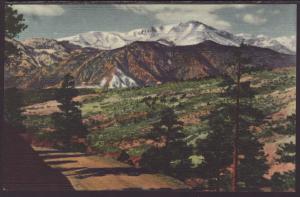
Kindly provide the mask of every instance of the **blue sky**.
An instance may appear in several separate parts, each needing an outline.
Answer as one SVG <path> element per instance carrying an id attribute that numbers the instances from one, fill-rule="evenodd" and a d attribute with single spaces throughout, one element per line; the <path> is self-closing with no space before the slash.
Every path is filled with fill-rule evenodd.
<path id="1" fill-rule="evenodd" d="M 28 4 L 24 5 L 20 4 L 14 6 L 20 13 L 24 14 L 28 27 L 19 37 L 20 40 L 34 37 L 59 38 L 89 31 L 117 31 L 122 32 L 134 29 L 166 24 L 171 24 L 196 20 L 219 29 L 222 29 L 234 33 L 248 33 L 256 35 L 262 34 L 274 37 L 296 35 L 296 5 L 290 4 L 276 4 L 255 5 L 245 4 L 230 4 L 224 5 L 220 4 L 212 5 L 214 4 L 207 5 L 199 4 L 195 5 L 187 4 L 116 4 L 101 4 L 45 5 L 32 5 Z"/>

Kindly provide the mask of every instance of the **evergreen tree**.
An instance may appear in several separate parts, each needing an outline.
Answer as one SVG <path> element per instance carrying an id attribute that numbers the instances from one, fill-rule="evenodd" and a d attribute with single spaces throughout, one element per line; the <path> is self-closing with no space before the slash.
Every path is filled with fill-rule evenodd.
<path id="1" fill-rule="evenodd" d="M 23 127 L 23 121 L 25 118 L 22 114 L 23 110 L 20 108 L 24 105 L 23 104 L 22 94 L 20 90 L 16 88 L 9 88 L 5 90 L 4 97 L 4 120 L 8 123 L 16 128 L 22 129 Z"/>
<path id="2" fill-rule="evenodd" d="M 220 85 L 223 89 L 222 97 L 224 101 L 216 105 L 214 110 L 207 116 L 203 118 L 208 121 L 208 124 L 211 130 L 206 139 L 198 141 L 198 153 L 204 155 L 204 164 L 200 166 L 199 170 L 208 181 L 208 187 L 216 191 L 229 189 L 224 181 L 228 182 L 228 168 L 232 163 L 232 175 L 231 179 L 232 183 L 231 191 L 253 191 L 258 190 L 263 185 L 265 180 L 263 177 L 268 168 L 263 150 L 263 146 L 254 135 L 250 128 L 260 123 L 263 118 L 263 113 L 252 105 L 252 101 L 256 93 L 250 87 L 250 82 L 240 82 L 241 74 L 239 70 L 237 74 L 233 73 L 233 77 L 228 75 L 223 75 L 223 81 Z M 234 65 L 239 64 L 240 60 L 235 60 Z M 238 59 L 242 57 L 237 56 Z"/>
<path id="3" fill-rule="evenodd" d="M 142 156 L 140 165 L 145 168 L 167 174 L 178 178 L 183 179 L 188 175 L 187 173 L 189 169 L 191 164 L 188 158 L 191 154 L 191 148 L 187 146 L 185 135 L 182 131 L 183 127 L 182 128 L 183 122 L 179 121 L 172 108 L 167 108 L 161 111 L 161 118 L 159 122 L 153 124 L 153 129 L 149 133 L 148 138 L 153 140 L 159 143 L 163 141 L 164 145 L 160 146 L 155 146 L 148 149 Z"/>
<path id="4" fill-rule="evenodd" d="M 266 185 L 266 180 L 263 176 L 269 168 L 266 162 L 266 156 L 263 150 L 263 144 L 260 143 L 252 130 L 253 126 L 258 126 L 262 123 L 264 116 L 263 112 L 253 105 L 253 100 L 256 94 L 256 93 L 250 86 L 250 81 L 246 82 L 241 82 L 240 79 L 242 74 L 254 69 L 246 65 L 250 61 L 247 57 L 243 57 L 242 53 L 245 45 L 242 43 L 236 55 L 236 59 L 234 62 L 236 73 L 233 73 L 234 84 L 231 90 L 229 90 L 227 95 L 231 98 L 236 100 L 236 105 L 234 138 L 233 142 L 236 149 L 233 154 L 236 158 L 236 165 L 233 166 L 233 171 L 236 171 L 235 178 L 232 182 L 235 181 L 236 187 L 234 191 L 258 191 L 262 187 Z"/>
<path id="5" fill-rule="evenodd" d="M 10 5 L 6 5 L 5 8 L 5 36 L 7 36 L 9 38 L 15 38 L 16 36 L 27 28 L 27 26 L 24 22 L 25 20 L 23 16 L 23 15 L 18 13 L 17 10 L 13 9 Z"/>
<path id="6" fill-rule="evenodd" d="M 22 121 L 24 120 L 24 116 L 22 116 L 22 111 L 21 107 L 23 106 L 22 94 L 20 90 L 19 91 L 16 87 L 12 87 L 5 90 L 4 95 L 4 110 L 3 116 L 4 114 L 4 120 L 6 121 L 13 126 L 19 128 L 23 128 L 23 124 Z M 5 28 L 5 35 L 9 38 L 14 38 L 20 33 L 28 27 L 24 24 L 24 19 L 22 14 L 18 14 L 17 10 L 15 10 L 10 6 L 6 5 L 8 6 L 5 6 L 5 16 L 4 21 L 5 25 L 4 30 Z M 5 58 L 6 58 L 11 54 L 16 53 L 19 51 L 13 46 L 7 42 L 5 42 Z"/>
<path id="7" fill-rule="evenodd" d="M 4 25 L 5 33 L 5 37 L 12 39 L 16 37 L 23 31 L 27 28 L 27 25 L 23 22 L 25 22 L 23 15 L 18 13 L 17 10 L 13 9 L 11 6 L 7 5 L 6 4 L 5 9 Z M 9 56 L 11 54 L 16 54 L 18 51 L 18 49 L 9 42 L 6 42 L 5 40 L 5 58 Z"/>
<path id="8" fill-rule="evenodd" d="M 204 158 L 204 163 L 201 164 L 199 170 L 198 168 L 198 173 L 202 175 L 202 177 L 207 179 L 208 183 L 206 190 L 207 189 L 216 191 L 225 190 L 225 191 L 229 190 L 228 186 L 227 179 L 229 172 L 227 168 L 232 164 L 232 140 L 233 134 L 232 132 L 234 128 L 234 122 L 231 117 L 234 110 L 233 106 L 229 104 L 230 105 L 224 106 L 220 105 L 216 106 L 216 110 L 205 117 L 208 121 L 208 126 L 210 127 L 211 131 L 208 132 L 208 137 L 204 140 L 198 140 L 197 153 L 202 155 Z"/>
<path id="9" fill-rule="evenodd" d="M 218 86 L 223 89 L 220 95 L 223 101 L 215 106 L 214 110 L 207 115 L 203 117 L 203 121 L 207 121 L 209 129 L 208 134 L 206 139 L 201 139 L 197 141 L 197 148 L 196 152 L 204 157 L 204 161 L 197 170 L 197 173 L 207 180 L 207 184 L 205 189 L 217 191 L 223 190 L 228 192 L 230 183 L 229 185 L 228 179 L 229 173 L 228 167 L 232 164 L 232 159 L 233 145 L 232 147 L 234 125 L 235 125 L 234 119 L 235 109 L 235 105 L 229 96 L 232 91 L 234 85 L 234 81 L 231 77 L 227 75 L 223 75 L 223 80 Z"/>
<path id="10" fill-rule="evenodd" d="M 272 185 L 272 191 L 286 191 L 291 190 L 289 189 L 295 190 L 295 181 L 296 175 L 295 170 L 291 170 L 283 173 L 277 173 L 279 172 L 274 173 L 274 174 L 271 179 Z M 285 143 L 279 146 L 277 153 L 277 155 L 281 156 L 277 160 L 278 163 L 291 163 L 295 164 L 296 156 L 296 147 L 295 143 L 291 142 L 288 143 Z M 296 133 L 296 116 L 297 115 L 293 114 L 287 118 L 288 123 L 286 129 L 288 134 L 293 135 Z"/>
<path id="11" fill-rule="evenodd" d="M 279 173 L 277 172 L 273 174 L 271 179 L 272 183 L 272 191 L 275 192 L 291 191 L 295 191 L 296 185 L 296 175 L 295 170 L 292 170 L 287 172 L 281 173 Z"/>
<path id="12" fill-rule="evenodd" d="M 266 156 L 263 149 L 263 144 L 259 142 L 252 129 L 255 126 L 259 126 L 262 122 L 264 117 L 264 113 L 253 105 L 253 100 L 255 96 L 256 92 L 250 87 L 250 82 L 241 83 L 240 96 L 241 98 L 239 110 L 240 116 L 238 121 L 240 126 L 238 142 L 237 141 L 238 153 L 238 176 L 237 182 L 239 191 L 259 191 L 261 187 L 266 186 L 268 181 L 262 176 L 267 172 L 269 168 L 267 164 Z"/>
<path id="13" fill-rule="evenodd" d="M 70 149 L 75 144 L 72 141 L 72 137 L 77 137 L 82 138 L 86 136 L 87 132 L 85 127 L 82 122 L 81 110 L 79 109 L 80 103 L 73 100 L 73 98 L 79 94 L 77 89 L 75 89 L 75 85 L 74 78 L 68 73 L 64 78 L 61 88 L 57 90 L 55 98 L 60 104 L 58 106 L 61 111 L 53 114 L 52 116 L 54 123 L 56 129 L 55 136 L 58 140 L 62 140 L 65 148 Z"/>

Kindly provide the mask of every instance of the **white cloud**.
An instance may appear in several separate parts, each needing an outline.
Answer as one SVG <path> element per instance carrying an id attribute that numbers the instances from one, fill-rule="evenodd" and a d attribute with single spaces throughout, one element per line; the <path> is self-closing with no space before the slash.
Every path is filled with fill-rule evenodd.
<path id="1" fill-rule="evenodd" d="M 278 10 L 273 10 L 272 13 L 273 14 L 275 15 L 280 13 L 280 10 L 276 9 Z"/>
<path id="2" fill-rule="evenodd" d="M 18 12 L 27 15 L 44 16 L 58 16 L 63 14 L 64 13 L 64 9 L 61 6 L 57 5 L 13 5 L 13 8 L 18 10 Z"/>
<path id="3" fill-rule="evenodd" d="M 243 5 L 245 4 L 238 5 L 234 4 L 230 5 L 231 4 L 223 5 L 220 4 L 216 5 L 208 5 L 186 4 L 187 5 L 179 4 L 174 4 L 170 5 L 162 4 L 145 4 L 147 5 L 140 4 L 136 4 L 132 5 L 129 4 L 125 5 L 114 5 L 115 8 L 119 9 L 133 12 L 137 14 L 146 15 L 151 15 L 162 23 L 166 24 L 184 22 L 191 20 L 196 20 L 212 26 L 218 28 L 227 30 L 231 28 L 231 24 L 227 21 L 226 21 L 216 14 L 216 10 L 217 11 L 221 9 L 226 8 L 242 9 L 251 5 Z"/>
<path id="4" fill-rule="evenodd" d="M 267 19 L 261 16 L 250 14 L 245 14 L 242 19 L 244 22 L 254 25 L 261 25 L 267 22 Z"/>
<path id="5" fill-rule="evenodd" d="M 263 9 L 260 9 L 255 12 L 258 14 L 263 14 L 265 11 L 264 7 Z"/>
<path id="6" fill-rule="evenodd" d="M 252 5 L 246 4 L 231 4 L 233 5 L 229 5 L 234 8 L 241 9 L 251 6 Z"/>

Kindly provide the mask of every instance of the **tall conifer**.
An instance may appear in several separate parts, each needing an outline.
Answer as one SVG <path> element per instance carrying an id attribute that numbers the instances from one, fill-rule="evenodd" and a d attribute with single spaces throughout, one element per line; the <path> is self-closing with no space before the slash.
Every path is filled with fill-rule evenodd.
<path id="1" fill-rule="evenodd" d="M 64 78 L 62 83 L 61 88 L 58 89 L 56 93 L 55 98 L 59 103 L 58 108 L 62 111 L 53 114 L 52 116 L 56 130 L 55 135 L 57 139 L 62 141 L 66 149 L 67 148 L 71 148 L 72 144 L 72 137 L 81 137 L 81 138 L 86 136 L 87 131 L 85 127 L 82 122 L 81 110 L 79 108 L 80 104 L 72 99 L 79 95 L 78 91 L 75 86 L 74 78 L 68 73 Z"/>

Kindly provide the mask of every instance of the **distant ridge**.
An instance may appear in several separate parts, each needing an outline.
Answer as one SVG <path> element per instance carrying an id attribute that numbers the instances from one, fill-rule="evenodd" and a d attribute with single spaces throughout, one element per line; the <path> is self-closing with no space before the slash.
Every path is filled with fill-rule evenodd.
<path id="1" fill-rule="evenodd" d="M 45 88 L 58 87 L 65 74 L 70 73 L 75 77 L 76 86 L 80 88 L 91 87 L 120 88 L 150 86 L 167 82 L 181 81 L 185 80 L 200 79 L 207 77 L 217 76 L 223 73 L 232 72 L 232 69 L 225 62 L 233 58 L 239 48 L 235 46 L 222 45 L 210 40 L 205 41 L 197 44 L 184 46 L 170 46 L 154 41 L 136 41 L 122 47 L 111 50 L 102 50 L 90 47 L 88 48 L 72 44 L 67 41 L 59 41 L 45 38 L 43 39 L 32 39 L 25 42 L 21 42 L 14 40 L 6 39 L 6 42 L 10 42 L 13 46 L 20 49 L 19 55 L 13 55 L 8 58 L 4 71 L 5 85 L 6 88 L 16 86 L 20 88 Z M 242 50 L 243 55 L 250 58 L 249 66 L 265 68 L 275 68 L 280 67 L 295 66 L 295 56 L 276 52 L 270 49 L 246 45 Z"/>

